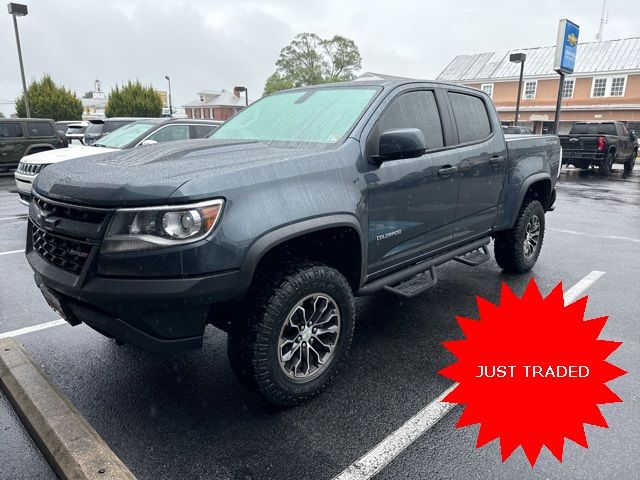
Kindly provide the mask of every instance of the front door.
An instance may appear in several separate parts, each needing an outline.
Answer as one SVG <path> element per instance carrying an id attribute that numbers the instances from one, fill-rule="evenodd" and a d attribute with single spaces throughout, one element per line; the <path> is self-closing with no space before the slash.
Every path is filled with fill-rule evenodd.
<path id="1" fill-rule="evenodd" d="M 426 153 L 420 157 L 383 162 L 379 167 L 373 167 L 365 175 L 368 192 L 368 254 L 369 274 L 380 273 L 405 262 L 413 262 L 417 258 L 433 252 L 451 241 L 453 220 L 455 216 L 456 201 L 458 186 L 458 177 L 455 171 L 458 163 L 458 154 L 453 150 L 445 150 L 445 136 L 441 117 L 442 103 L 439 107 L 434 90 L 414 90 L 402 92 L 390 101 L 369 135 L 367 142 L 367 154 L 377 154 L 378 137 L 385 131 L 401 128 L 419 128 L 424 134 L 427 147 Z"/>
<path id="2" fill-rule="evenodd" d="M 449 90 L 448 94 L 458 135 L 458 152 L 460 156 L 459 171 L 460 184 L 457 201 L 456 220 L 453 231 L 453 237 L 456 242 L 487 234 L 491 230 L 497 215 L 497 208 L 506 175 L 507 165 L 507 153 L 504 139 L 498 121 L 492 122 L 489 113 L 489 106 L 483 96 Z"/>

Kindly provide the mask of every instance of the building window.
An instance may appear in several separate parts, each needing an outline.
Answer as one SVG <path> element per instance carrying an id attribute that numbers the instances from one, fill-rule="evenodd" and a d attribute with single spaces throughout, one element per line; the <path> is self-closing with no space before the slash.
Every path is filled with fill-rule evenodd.
<path id="1" fill-rule="evenodd" d="M 611 80 L 610 96 L 623 96 L 624 94 L 625 80 L 627 79 L 624 77 L 612 77 Z"/>
<path id="2" fill-rule="evenodd" d="M 620 77 L 602 77 L 593 79 L 592 90 L 591 97 L 606 97 L 610 96 L 615 97 L 625 96 L 626 76 L 622 76 Z"/>
<path id="3" fill-rule="evenodd" d="M 487 94 L 490 98 L 493 98 L 493 90 L 494 84 L 482 84 L 481 86 L 481 90 Z"/>
<path id="4" fill-rule="evenodd" d="M 200 102 L 204 102 L 205 100 L 205 96 L 201 94 L 199 96 Z"/>
<path id="5" fill-rule="evenodd" d="M 538 81 L 535 80 L 531 81 L 525 81 L 523 95 L 523 99 L 527 100 L 531 100 L 535 99 L 537 86 L 537 82 Z"/>
<path id="6" fill-rule="evenodd" d="M 596 78 L 593 82 L 592 97 L 603 97 L 606 95 L 607 83 L 607 78 Z"/>
<path id="7" fill-rule="evenodd" d="M 562 93 L 562 98 L 572 98 L 573 96 L 575 81 L 574 79 L 565 79 L 563 86 Z"/>

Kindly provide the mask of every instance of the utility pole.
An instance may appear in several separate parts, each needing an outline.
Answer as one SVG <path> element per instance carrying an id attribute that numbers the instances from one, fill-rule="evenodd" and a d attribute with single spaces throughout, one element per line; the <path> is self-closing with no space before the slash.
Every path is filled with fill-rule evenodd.
<path id="1" fill-rule="evenodd" d="M 598 34 L 596 36 L 596 41 L 600 43 L 603 39 L 603 37 L 604 25 L 608 23 L 608 11 L 607 4 L 606 0 L 603 0 L 601 16 L 599 30 Z"/>
<path id="2" fill-rule="evenodd" d="M 27 87 L 25 77 L 20 41 L 17 22 L 17 16 L 26 16 L 28 13 L 27 5 L 14 3 L 8 3 L 8 12 L 12 15 L 15 33 L 21 76 L 23 87 L 23 94 L 25 105 L 26 115 L 27 119 L 31 117 L 30 110 Z"/>

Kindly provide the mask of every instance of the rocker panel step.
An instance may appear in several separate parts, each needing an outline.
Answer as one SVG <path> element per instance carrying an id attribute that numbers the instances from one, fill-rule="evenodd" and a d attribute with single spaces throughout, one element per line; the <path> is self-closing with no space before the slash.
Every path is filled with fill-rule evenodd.
<path id="1" fill-rule="evenodd" d="M 486 245 L 485 245 L 480 248 L 459 256 L 454 257 L 453 260 L 457 261 L 463 264 L 474 267 L 479 265 L 485 262 L 491 258 L 489 251 Z"/>
<path id="2" fill-rule="evenodd" d="M 437 275 L 434 267 L 431 267 L 428 272 L 424 272 L 417 275 L 412 278 L 392 287 L 393 286 L 386 285 L 383 290 L 408 298 L 413 297 L 423 292 L 437 284 Z"/>

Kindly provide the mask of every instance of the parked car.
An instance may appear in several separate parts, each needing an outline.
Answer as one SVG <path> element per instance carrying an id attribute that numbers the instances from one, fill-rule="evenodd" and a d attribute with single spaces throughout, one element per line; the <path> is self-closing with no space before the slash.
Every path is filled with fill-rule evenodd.
<path id="1" fill-rule="evenodd" d="M 80 143 L 84 143 L 84 138 L 86 129 L 89 123 L 89 122 L 85 121 L 77 122 L 71 123 L 67 126 L 66 135 L 70 142 L 75 140 Z"/>
<path id="2" fill-rule="evenodd" d="M 568 135 L 559 135 L 563 151 L 563 164 L 570 164 L 581 169 L 586 169 L 593 165 L 598 168 L 598 174 L 605 176 L 610 174 L 614 163 L 623 163 L 625 172 L 629 173 L 633 170 L 638 151 L 638 141 L 634 131 L 629 131 L 623 122 L 600 122 L 596 123 L 578 122 L 573 125 Z"/>
<path id="3" fill-rule="evenodd" d="M 9 119 L 0 119 L 0 171 L 6 171 L 17 166 L 21 158 L 25 156 L 48 150 L 56 149 L 65 146 L 63 140 L 58 133 L 57 127 L 53 120 L 45 119 L 26 119 L 13 118 Z"/>
<path id="4" fill-rule="evenodd" d="M 157 118 L 130 123 L 102 138 L 91 146 L 80 146 L 62 151 L 46 152 L 28 157 L 20 163 L 14 175 L 19 196 L 21 203 L 28 204 L 31 198 L 32 183 L 41 170 L 51 164 L 112 151 L 123 150 L 139 146 L 171 141 L 204 138 L 223 122 L 214 120 L 167 119 Z"/>
<path id="5" fill-rule="evenodd" d="M 91 145 L 103 137 L 127 124 L 147 119 L 143 118 L 127 117 L 112 117 L 114 118 L 98 119 L 90 119 L 84 133 L 83 143 L 86 145 Z"/>
<path id="6" fill-rule="evenodd" d="M 205 326 L 210 323 L 228 332 L 228 355 L 235 374 L 270 402 L 279 405 L 296 405 L 316 395 L 328 384 L 346 358 L 354 329 L 354 296 L 383 291 L 412 298 L 437 283 L 435 267 L 452 260 L 474 267 L 490 258 L 487 246 L 493 237 L 496 262 L 505 272 L 525 273 L 535 265 L 543 244 L 546 212 L 553 208 L 561 158 L 559 139 L 552 135 L 504 136 L 493 102 L 483 91 L 452 84 L 398 79 L 306 87 L 272 94 L 245 108 L 215 131 L 210 140 L 174 143 L 68 161 L 45 169 L 36 180 L 29 216 L 26 255 L 45 300 L 73 325 L 85 322 L 101 333 L 148 350 L 167 352 L 201 347 Z"/>
<path id="7" fill-rule="evenodd" d="M 520 126 L 507 126 L 502 128 L 505 134 L 511 134 L 530 135 L 534 134 L 533 130 L 529 128 Z"/>

